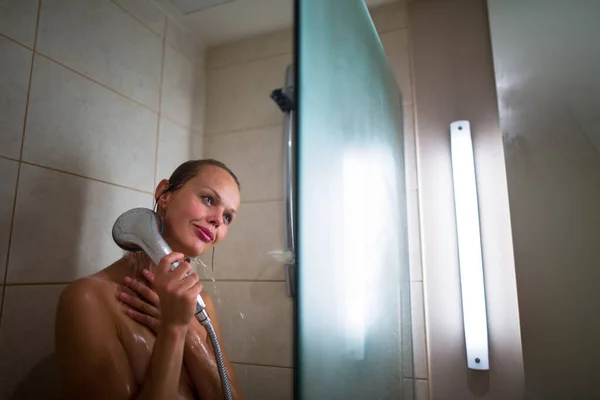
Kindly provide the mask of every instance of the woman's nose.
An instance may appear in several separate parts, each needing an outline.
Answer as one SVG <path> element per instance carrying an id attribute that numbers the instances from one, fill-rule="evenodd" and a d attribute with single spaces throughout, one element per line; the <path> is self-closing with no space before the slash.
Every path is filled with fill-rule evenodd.
<path id="1" fill-rule="evenodd" d="M 222 224 L 223 220 L 223 211 L 221 210 L 214 210 L 214 212 L 211 212 L 207 217 L 207 221 L 216 227 L 218 227 Z"/>

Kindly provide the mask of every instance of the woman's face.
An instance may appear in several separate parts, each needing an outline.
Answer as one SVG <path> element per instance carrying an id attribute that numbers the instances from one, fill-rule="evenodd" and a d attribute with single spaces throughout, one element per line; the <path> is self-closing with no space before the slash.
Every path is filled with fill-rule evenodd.
<path id="1" fill-rule="evenodd" d="M 179 252 L 191 257 L 195 257 L 206 253 L 226 236 L 229 226 L 235 218 L 240 204 L 240 194 L 237 184 L 228 172 L 216 166 L 208 165 L 201 168 L 195 177 L 191 179 L 179 190 L 162 194 L 170 184 L 167 180 L 161 181 L 156 190 L 156 196 L 160 196 L 158 202 L 164 211 L 162 215 L 164 223 L 164 237 L 174 251 Z"/>

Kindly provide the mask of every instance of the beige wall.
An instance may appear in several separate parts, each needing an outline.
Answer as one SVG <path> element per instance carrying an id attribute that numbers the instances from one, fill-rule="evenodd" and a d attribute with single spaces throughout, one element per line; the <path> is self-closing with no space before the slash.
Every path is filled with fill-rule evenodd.
<path id="1" fill-rule="evenodd" d="M 205 289 L 212 294 L 219 317 L 225 347 L 238 375 L 244 393 L 248 399 L 288 399 L 292 397 L 293 360 L 292 299 L 286 296 L 283 265 L 270 256 L 268 252 L 284 249 L 283 222 L 283 166 L 282 162 L 283 114 L 269 96 L 272 90 L 283 86 L 286 66 L 292 62 L 293 39 L 291 30 L 284 30 L 209 49 L 207 53 L 207 76 L 205 142 L 204 156 L 224 161 L 240 178 L 242 202 L 237 219 L 232 225 L 227 239 L 215 249 L 214 271 L 210 271 L 211 259 L 206 257 L 209 270 L 204 272 Z"/>
<path id="2" fill-rule="evenodd" d="M 41 2 L 34 0 L 1 0 L 0 5 L 0 187 L 0 293 L 2 300 L 0 319 L 0 398 L 58 398 L 53 349 L 54 315 L 58 297 L 67 282 L 95 272 L 116 260 L 122 254 L 111 239 L 112 224 L 120 213 L 132 207 L 152 207 L 152 194 L 156 180 L 169 175 L 180 162 L 200 153 L 203 124 L 203 48 L 163 14 L 145 0 L 109 1 L 56 0 Z"/>
<path id="3" fill-rule="evenodd" d="M 490 0 L 489 7 L 491 33 L 507 169 L 523 342 L 523 352 L 527 393 L 529 399 L 588 399 L 597 397 L 600 390 L 597 376 L 600 369 L 600 319 L 598 315 L 600 292 L 598 288 L 600 251 L 600 127 L 600 55 L 596 38 L 600 33 L 597 17 L 600 12 L 600 2 L 582 0 L 564 2 L 560 0 L 517 1 L 511 0 Z"/>
<path id="4" fill-rule="evenodd" d="M 481 0 L 461 0 L 431 1 L 424 0 L 411 3 L 410 10 L 417 124 L 417 145 L 423 250 L 424 279 L 431 399 L 524 399 L 523 369 L 516 286 L 503 149 L 498 123 L 498 111 L 485 2 Z M 471 120 L 478 188 L 488 319 L 490 355 L 490 370 L 486 372 L 468 371 L 466 363 L 462 316 L 450 156 L 449 123 L 459 119 Z"/>

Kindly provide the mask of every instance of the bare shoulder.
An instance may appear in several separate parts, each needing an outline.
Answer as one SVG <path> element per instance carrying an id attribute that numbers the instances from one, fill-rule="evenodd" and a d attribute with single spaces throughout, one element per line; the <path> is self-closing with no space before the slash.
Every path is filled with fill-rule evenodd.
<path id="1" fill-rule="evenodd" d="M 110 316 L 110 312 L 108 300 L 111 289 L 111 283 L 105 280 L 93 276 L 79 279 L 67 286 L 60 296 L 57 311 L 57 325 L 70 321 L 76 320 L 82 322 L 92 319 L 96 320 L 95 325 L 98 323 L 106 323 Z"/>
<path id="2" fill-rule="evenodd" d="M 60 297 L 59 306 L 78 306 L 90 306 L 103 301 L 107 287 L 107 283 L 95 277 L 85 277 L 77 280 L 68 285 L 62 293 Z"/>

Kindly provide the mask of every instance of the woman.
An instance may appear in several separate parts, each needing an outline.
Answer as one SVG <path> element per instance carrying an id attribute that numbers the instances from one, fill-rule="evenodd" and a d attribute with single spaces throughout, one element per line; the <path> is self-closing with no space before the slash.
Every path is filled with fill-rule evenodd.
<path id="1" fill-rule="evenodd" d="M 184 277 L 192 269 L 184 257 L 196 257 L 209 251 L 226 236 L 229 225 L 233 222 L 240 204 L 239 182 L 233 173 L 223 164 L 214 160 L 188 161 L 178 167 L 169 179 L 160 181 L 155 192 L 158 213 L 164 224 L 163 236 L 174 251 L 156 265 L 143 253 L 130 253 L 98 273 L 74 282 L 65 289 L 59 301 L 56 324 L 56 351 L 66 396 L 71 399 L 224 399 L 215 359 L 207 332 L 194 318 L 196 299 L 202 288 L 196 272 Z M 234 399 L 242 398 L 228 358 L 224 354 Z M 217 334 L 221 338 L 213 304 L 209 296 L 202 295 Z M 175 260 L 182 263 L 172 272 L 170 266 Z M 144 280 L 155 290 L 150 290 Z"/>

